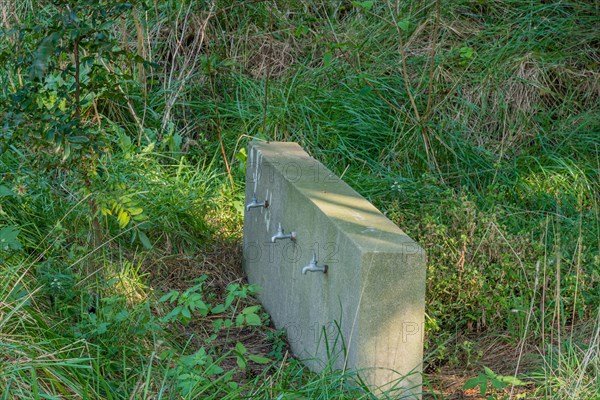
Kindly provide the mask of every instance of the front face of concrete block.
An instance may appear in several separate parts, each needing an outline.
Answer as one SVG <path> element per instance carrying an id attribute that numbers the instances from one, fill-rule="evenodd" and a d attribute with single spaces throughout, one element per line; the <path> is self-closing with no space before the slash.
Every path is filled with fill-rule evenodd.
<path id="1" fill-rule="evenodd" d="M 267 199 L 269 206 L 246 209 L 244 224 L 244 267 L 250 282 L 262 286 L 261 301 L 277 327 L 285 329 L 293 352 L 313 370 L 320 371 L 330 361 L 336 368 L 357 370 L 369 385 L 385 389 L 396 385 L 403 395 L 420 393 L 425 283 L 425 256 L 421 248 L 367 201 L 294 143 L 259 143 L 253 142 L 248 150 L 246 189 L 246 204 L 255 194 L 258 203 Z M 315 253 L 318 266 L 328 265 L 328 272 L 301 272 L 310 262 Z M 280 222 L 286 234 L 296 231 L 296 240 L 282 239 L 271 243 Z"/>

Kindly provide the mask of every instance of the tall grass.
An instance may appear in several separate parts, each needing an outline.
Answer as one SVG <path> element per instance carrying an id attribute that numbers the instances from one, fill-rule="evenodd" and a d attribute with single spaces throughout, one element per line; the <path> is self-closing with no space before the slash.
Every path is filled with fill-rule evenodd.
<path id="1" fill-rule="evenodd" d="M 37 152 L 18 143 L 0 142 L 0 173 L 2 180 L 0 227 L 15 226 L 22 249 L 0 255 L 0 357 L 0 383 L 5 398 L 36 398 L 51 394 L 63 398 L 184 398 L 176 383 L 189 382 L 181 370 L 192 350 L 166 339 L 172 334 L 154 325 L 157 306 L 142 270 L 153 274 L 152 268 L 172 268 L 167 261 L 173 254 L 197 256 L 216 235 L 238 238 L 243 177 L 236 155 L 251 137 L 297 142 L 375 204 L 428 250 L 427 372 L 471 362 L 471 336 L 504 335 L 515 349 L 543 356 L 537 369 L 515 359 L 514 374 L 528 373 L 538 383 L 531 396 L 595 398 L 597 391 L 600 226 L 598 222 L 600 137 L 597 32 L 598 8 L 594 2 L 469 1 L 447 2 L 324 2 L 294 1 L 200 2 L 168 0 L 136 5 L 113 26 L 121 44 L 154 64 L 128 62 L 116 67 L 129 78 L 116 82 L 115 97 L 97 96 L 94 113 L 110 144 L 87 191 L 80 191 L 81 175 L 54 162 L 52 153 Z M 245 380 L 239 387 L 220 380 L 195 384 L 186 396 L 233 398 L 240 395 L 270 398 L 367 398 L 371 395 L 345 383 L 351 378 L 333 370 L 317 376 L 285 358 L 276 369 Z M 129 209 L 142 208 L 146 219 L 124 230 L 109 214 L 103 221 L 103 246 L 90 246 L 90 198 L 109 207 L 114 201 Z M 0 4 L 0 25 L 5 33 L 16 26 L 34 26 L 50 17 L 54 5 L 45 1 L 10 1 Z M 0 70 L 0 119 L 8 115 L 11 96 L 25 73 L 2 66 Z M 108 322 L 123 345 L 114 346 L 101 324 Z M 88 266 L 104 268 L 106 276 L 84 274 Z M 70 287 L 57 298 L 55 277 Z M 115 302 L 107 305 L 92 295 L 105 292 Z M 104 310 L 95 319 L 87 311 L 92 303 Z M 123 334 L 132 329 L 141 332 L 131 344 Z M 120 320 L 118 308 L 126 309 L 131 318 Z M 166 348 L 176 349 L 170 356 L 159 357 Z M 214 360 L 233 356 L 224 350 Z"/>

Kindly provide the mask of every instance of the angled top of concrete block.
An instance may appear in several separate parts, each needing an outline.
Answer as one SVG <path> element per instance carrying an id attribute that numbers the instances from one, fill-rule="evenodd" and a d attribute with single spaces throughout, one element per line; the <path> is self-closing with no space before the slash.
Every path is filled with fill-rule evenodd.
<path id="1" fill-rule="evenodd" d="M 363 197 L 339 178 L 322 164 L 308 155 L 297 143 L 287 142 L 265 142 L 253 141 L 249 146 L 255 151 L 250 151 L 248 161 L 250 170 L 254 165 L 258 169 L 260 159 L 264 156 L 268 163 L 296 188 L 299 196 L 304 196 L 335 223 L 362 252 L 391 253 L 423 253 L 421 247 Z M 256 175 L 269 172 L 255 170 Z"/>

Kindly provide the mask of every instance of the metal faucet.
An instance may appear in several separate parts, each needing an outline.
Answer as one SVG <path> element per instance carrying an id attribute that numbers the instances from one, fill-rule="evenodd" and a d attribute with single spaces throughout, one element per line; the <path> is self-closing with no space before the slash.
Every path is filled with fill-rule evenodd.
<path id="1" fill-rule="evenodd" d="M 271 238 L 271 242 L 274 243 L 279 239 L 289 239 L 293 241 L 297 240 L 296 239 L 296 232 L 292 232 L 289 234 L 285 235 L 282 226 L 280 222 L 278 225 L 277 233 Z"/>
<path id="2" fill-rule="evenodd" d="M 302 269 L 302 274 L 305 274 L 304 275 L 308 272 L 320 272 L 327 273 L 328 269 L 328 265 L 318 266 L 317 263 L 316 254 L 317 253 L 313 252 L 313 256 L 311 262 L 306 266 Z"/>
<path id="3" fill-rule="evenodd" d="M 257 208 L 261 207 L 268 208 L 269 204 L 267 200 L 260 202 L 257 201 L 256 194 L 254 193 L 253 195 L 250 203 L 246 205 L 246 211 L 248 211 L 252 208 Z"/>

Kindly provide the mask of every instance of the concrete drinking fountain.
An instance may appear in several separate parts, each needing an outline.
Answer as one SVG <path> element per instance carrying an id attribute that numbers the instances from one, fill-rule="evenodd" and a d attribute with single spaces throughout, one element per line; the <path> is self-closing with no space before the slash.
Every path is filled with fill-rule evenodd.
<path id="1" fill-rule="evenodd" d="M 248 146 L 243 264 L 250 282 L 263 287 L 260 300 L 276 326 L 285 330 L 292 352 L 311 369 L 318 372 L 329 364 L 338 369 L 356 371 L 367 385 L 376 392 L 385 391 L 397 398 L 420 398 L 423 339 L 425 281 L 425 253 L 417 244 L 366 200 L 320 163 L 308 155 L 298 144 L 285 142 L 254 142 Z M 283 227 L 295 229 L 287 234 Z"/>

